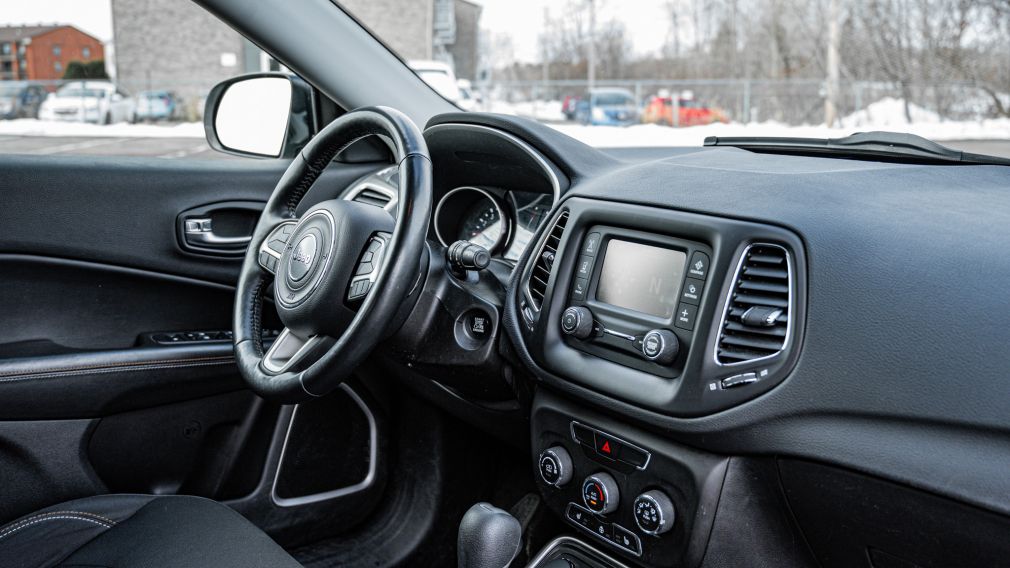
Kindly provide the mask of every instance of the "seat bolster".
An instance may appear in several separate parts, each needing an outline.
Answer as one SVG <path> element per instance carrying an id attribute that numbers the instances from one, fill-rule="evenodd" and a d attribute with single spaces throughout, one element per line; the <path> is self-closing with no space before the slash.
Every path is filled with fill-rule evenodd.
<path id="1" fill-rule="evenodd" d="M 99 536 L 132 516 L 156 497 L 147 495 L 104 495 L 65 502 L 24 516 L 0 528 L 0 566 L 15 568 L 47 568 L 56 566 L 71 554 Z"/>

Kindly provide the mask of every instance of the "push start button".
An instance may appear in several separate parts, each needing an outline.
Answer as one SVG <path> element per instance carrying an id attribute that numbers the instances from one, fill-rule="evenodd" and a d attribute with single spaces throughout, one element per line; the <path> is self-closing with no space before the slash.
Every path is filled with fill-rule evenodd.
<path id="1" fill-rule="evenodd" d="M 473 350 L 477 349 L 489 341 L 494 331 L 494 321 L 487 311 L 480 308 L 471 308 L 457 318 L 455 326 L 455 333 L 458 344 L 466 349 Z"/>

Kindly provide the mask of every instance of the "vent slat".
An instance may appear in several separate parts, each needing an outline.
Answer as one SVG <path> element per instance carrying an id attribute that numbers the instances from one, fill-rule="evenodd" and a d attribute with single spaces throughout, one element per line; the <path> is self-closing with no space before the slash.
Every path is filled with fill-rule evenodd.
<path id="1" fill-rule="evenodd" d="M 780 269 L 761 267 L 750 265 L 743 268 L 743 275 L 748 276 L 770 278 L 782 280 L 788 280 L 788 271 L 784 268 Z"/>
<path id="2" fill-rule="evenodd" d="M 790 276 L 788 256 L 785 250 L 777 246 L 761 244 L 754 244 L 746 250 L 737 273 L 739 277 L 733 284 L 717 347 L 717 360 L 723 364 L 738 364 L 775 355 L 784 349 L 786 339 L 789 335 L 789 309 L 793 284 L 789 280 Z M 741 318 L 750 309 L 755 307 L 780 308 L 782 312 L 771 326 L 747 325 Z"/>
<path id="3" fill-rule="evenodd" d="M 725 324 L 724 330 L 751 333 L 780 337 L 784 337 L 786 334 L 786 327 L 777 325 L 773 327 L 765 328 L 754 328 L 735 321 L 730 321 Z"/>
<path id="4" fill-rule="evenodd" d="M 739 293 L 733 297 L 734 303 L 739 304 L 769 306 L 784 308 L 788 307 L 788 300 L 784 298 L 779 298 L 766 295 L 748 294 Z"/>
<path id="5" fill-rule="evenodd" d="M 729 345 L 753 348 L 774 352 L 780 349 L 783 341 L 774 339 L 764 339 L 750 335 L 737 335 L 725 334 L 722 339 L 723 345 Z"/>
<path id="6" fill-rule="evenodd" d="M 545 257 L 552 258 L 556 257 L 557 251 L 567 223 L 569 214 L 566 210 L 560 215 L 551 229 L 541 249 L 535 257 L 535 263 L 527 283 L 527 290 L 536 310 L 540 310 L 547 288 L 547 283 L 550 277 L 552 265 L 548 264 Z"/>

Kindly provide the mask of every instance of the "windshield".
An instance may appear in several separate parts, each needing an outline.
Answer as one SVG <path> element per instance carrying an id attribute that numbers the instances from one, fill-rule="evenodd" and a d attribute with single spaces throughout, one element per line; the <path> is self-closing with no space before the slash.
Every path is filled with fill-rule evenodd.
<path id="1" fill-rule="evenodd" d="M 78 87 L 70 87 L 57 90 L 56 96 L 60 98 L 75 98 L 79 97 L 86 98 L 100 98 L 106 96 L 106 91 L 98 89 L 89 89 Z"/>
<path id="2" fill-rule="evenodd" d="M 0 96 L 12 96 L 18 94 L 25 89 L 25 85 L 16 83 L 10 84 L 5 84 L 0 81 Z"/>
<path id="3" fill-rule="evenodd" d="M 435 29 L 406 33 L 401 20 L 367 2 L 346 0 L 339 2 L 405 60 L 430 59 L 448 64 L 458 79 L 467 80 L 473 94 L 466 104 L 446 96 L 467 110 L 509 113 L 535 119 L 588 143 L 603 146 L 698 146 L 708 136 L 781 136 L 835 138 L 872 130 L 907 132 L 970 151 L 1010 156 L 1010 3 L 979 0 L 609 0 L 459 0 L 433 3 Z M 635 109 L 620 116 L 593 113 L 597 105 L 627 105 Z M 418 71 L 441 94 L 446 90 L 445 74 Z M 621 89 L 630 94 L 598 94 L 589 105 L 589 94 L 598 89 Z"/>

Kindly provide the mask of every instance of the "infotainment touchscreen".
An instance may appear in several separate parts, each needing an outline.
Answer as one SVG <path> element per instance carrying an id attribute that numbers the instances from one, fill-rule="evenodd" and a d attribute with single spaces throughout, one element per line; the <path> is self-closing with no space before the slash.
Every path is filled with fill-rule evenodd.
<path id="1" fill-rule="evenodd" d="M 596 295 L 601 302 L 667 319 L 672 316 L 678 304 L 681 283 L 683 279 L 687 255 L 680 251 L 616 239 L 610 241 L 607 247 Z"/>

